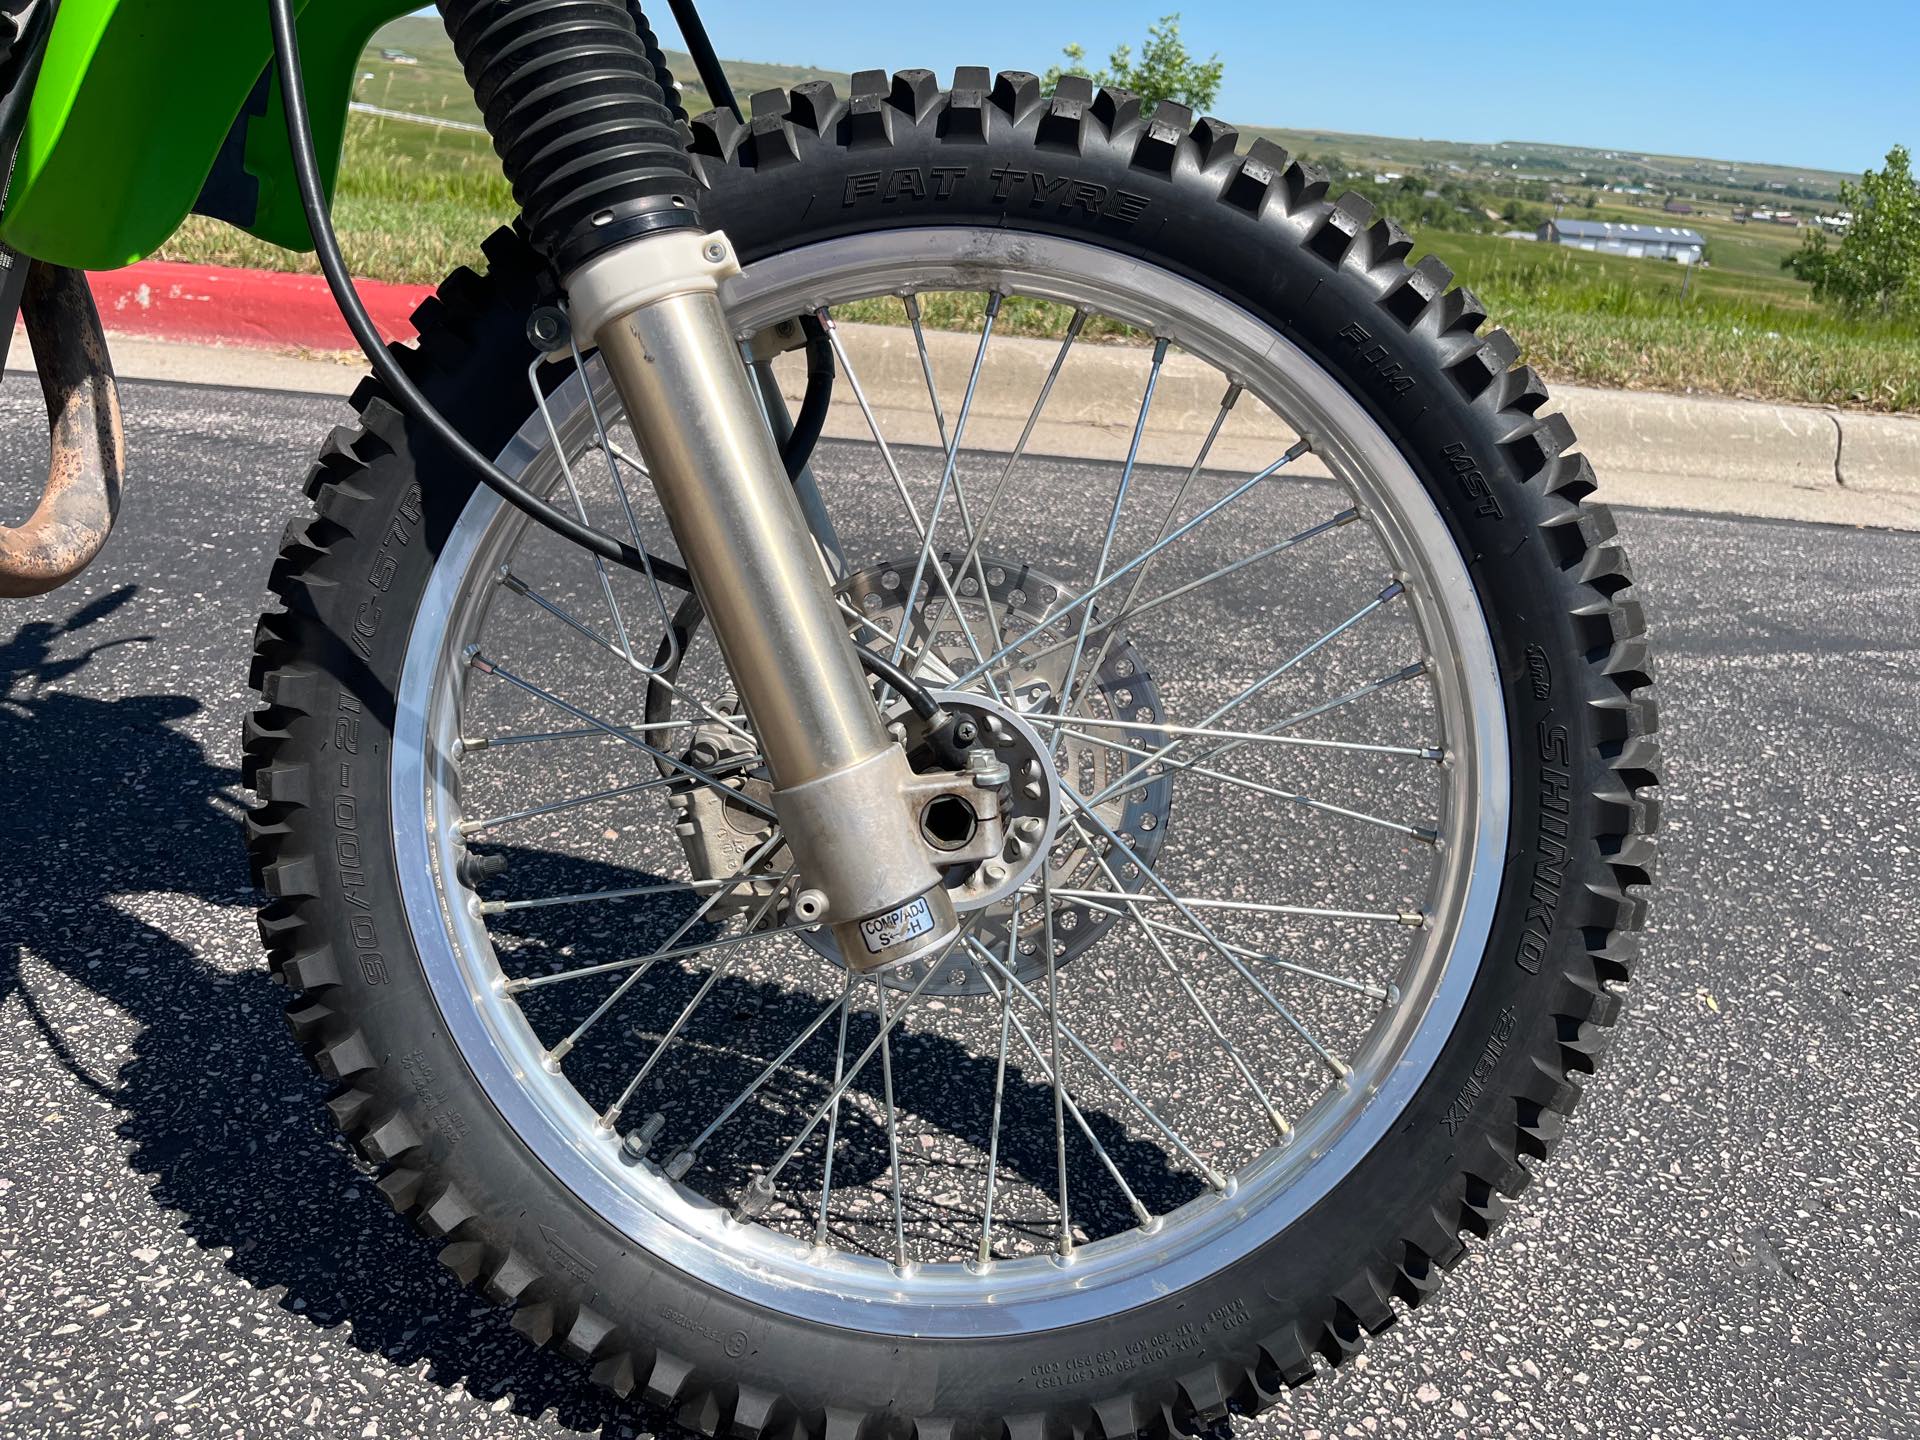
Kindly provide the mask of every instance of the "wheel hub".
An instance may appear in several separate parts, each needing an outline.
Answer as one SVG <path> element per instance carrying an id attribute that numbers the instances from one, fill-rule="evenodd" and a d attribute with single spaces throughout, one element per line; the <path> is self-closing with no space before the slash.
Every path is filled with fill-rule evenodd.
<path id="1" fill-rule="evenodd" d="M 1108 719 L 1151 725 L 1165 716 L 1158 690 L 1137 649 L 1124 636 L 1102 646 L 1096 606 L 1073 707 L 1084 723 L 1049 746 L 1077 631 L 1078 611 L 1055 625 L 1042 625 L 1067 588 L 1030 564 L 985 557 L 957 575 L 959 555 L 940 556 L 960 609 L 956 617 L 930 567 L 914 606 L 908 654 L 926 648 L 917 670 L 936 684 L 956 681 L 975 669 L 974 646 L 986 654 L 1042 626 L 993 670 L 1003 699 L 988 693 L 979 679 L 936 693 L 945 708 L 975 719 L 983 748 L 1008 768 L 1008 844 L 998 858 L 954 867 L 945 875 L 957 909 L 976 914 L 972 936 L 1007 965 L 1010 929 L 1017 909 L 1020 929 L 1009 966 L 1026 985 L 1045 978 L 1046 921 L 1038 892 L 1043 869 L 1051 889 L 1116 889 L 1102 861 L 1123 874 L 1126 866 L 1111 842 L 1065 821 L 1065 786 L 1089 798 L 1125 779 L 1125 787 L 1095 810 L 1148 866 L 1161 852 L 1170 810 L 1171 778 L 1130 773 L 1168 740 L 1156 730 L 1101 731 L 1093 721 Z M 765 819 L 708 787 L 690 784 L 674 796 L 678 831 L 698 879 L 730 874 L 768 835 Z M 855 640 L 879 646 L 899 633 L 915 557 L 855 572 L 840 585 L 843 598 L 863 616 Z M 1092 945 L 1115 919 L 1109 908 L 1056 898 L 1051 919 L 1056 966 L 1068 964 Z M 969 946 L 948 953 L 923 993 L 939 996 L 992 995 L 1000 984 Z M 724 769 L 744 750 L 737 734 L 716 723 L 695 730 L 690 757 L 704 768 Z M 754 909 L 771 891 L 771 881 L 740 884 L 714 913 Z M 913 990 L 926 976 L 925 961 L 886 971 L 889 986 Z M 889 721 L 911 753 L 920 721 L 898 703 Z M 822 929 L 801 936 L 809 946 L 838 965 L 841 957 L 830 935 Z M 726 782 L 754 799 L 768 798 L 765 778 L 743 773 Z M 795 918 L 783 910 L 763 922 L 789 925 Z"/>

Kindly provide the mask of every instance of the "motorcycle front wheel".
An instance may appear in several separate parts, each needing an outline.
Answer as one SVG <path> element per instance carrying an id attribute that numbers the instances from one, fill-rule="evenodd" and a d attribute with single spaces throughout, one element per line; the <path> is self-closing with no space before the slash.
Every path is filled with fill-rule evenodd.
<path id="1" fill-rule="evenodd" d="M 1157 1432 L 1267 1405 L 1421 1302 L 1554 1147 L 1616 1013 L 1651 870 L 1657 763 L 1642 617 L 1624 555 L 1566 425 L 1471 296 L 1364 205 L 1265 143 L 1238 154 L 1230 128 L 1113 92 L 962 69 L 946 92 L 923 70 L 759 97 L 751 123 L 695 122 L 706 219 L 744 259 L 724 299 L 752 355 L 824 322 L 843 403 L 802 487 L 853 638 L 895 658 L 982 721 L 1022 819 L 998 867 L 955 867 L 964 937 L 939 960 L 857 980 L 791 908 L 794 878 L 771 832 L 757 744 L 694 601 L 595 562 L 499 503 L 368 384 L 310 477 L 314 512 L 290 526 L 260 626 L 245 750 L 263 934 L 301 1045 L 337 1088 L 332 1113 L 456 1275 L 512 1309 L 514 1326 L 708 1433 L 992 1437 Z M 616 396 L 597 362 L 542 364 L 525 337 L 540 267 L 508 232 L 424 308 L 406 366 L 437 405 L 529 487 L 673 557 Z"/>

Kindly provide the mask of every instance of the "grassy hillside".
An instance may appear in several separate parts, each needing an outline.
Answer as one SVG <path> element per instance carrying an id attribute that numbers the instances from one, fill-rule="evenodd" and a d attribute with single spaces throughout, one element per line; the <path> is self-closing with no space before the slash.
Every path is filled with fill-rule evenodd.
<path id="1" fill-rule="evenodd" d="M 1920 410 L 1920 336 L 1910 327 L 1849 323 L 1815 305 L 1808 287 L 1779 268 L 1801 238 L 1794 228 L 1732 221 L 1735 204 L 1792 205 L 1803 214 L 1817 206 L 1786 193 L 1831 194 L 1840 176 L 1781 167 L 1517 143 L 1481 144 L 1278 130 L 1262 131 L 1293 152 L 1325 161 L 1401 218 L 1431 222 L 1414 228 L 1422 250 L 1439 254 L 1521 341 L 1529 359 L 1550 378 L 1619 387 L 1688 390 L 1889 410 Z M 515 211 L 485 135 L 356 113 L 351 119 L 336 218 L 350 262 L 370 277 L 429 283 L 477 255 L 480 240 Z M 356 95 L 361 104 L 472 126 L 479 118 L 444 33 L 433 19 L 405 19 L 383 30 L 367 53 Z M 1557 208 L 1574 217 L 1691 226 L 1708 236 L 1710 265 L 1687 277 L 1677 266 L 1543 246 L 1488 233 L 1543 218 Z M 168 248 L 170 257 L 310 270 L 311 258 L 277 251 L 215 222 L 194 220 Z M 729 60 L 728 70 L 741 97 L 811 79 L 829 79 L 845 94 L 845 73 Z M 1683 187 L 1700 213 L 1682 218 L 1663 213 L 1661 195 L 1631 196 L 1599 185 Z M 711 107 L 685 55 L 668 53 L 691 113 Z M 1032 333 L 1046 333 L 1055 322 L 1045 307 L 1033 307 L 1020 323 Z M 966 324 L 976 310 L 963 302 L 942 310 L 949 323 Z M 382 48 L 402 51 L 417 64 L 381 58 Z M 1410 179 L 1379 185 L 1375 177 L 1396 171 Z"/>

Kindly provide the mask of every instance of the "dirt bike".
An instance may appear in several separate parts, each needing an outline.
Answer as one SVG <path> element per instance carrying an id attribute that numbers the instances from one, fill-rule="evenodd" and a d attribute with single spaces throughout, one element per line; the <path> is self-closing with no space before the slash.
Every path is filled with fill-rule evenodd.
<path id="1" fill-rule="evenodd" d="M 375 371 L 312 468 L 257 630 L 244 752 L 261 936 L 335 1120 L 459 1280 L 511 1309 L 514 1327 L 710 1434 L 960 1437 L 1160 1434 L 1271 1405 L 1424 1301 L 1555 1146 L 1620 1007 L 1652 868 L 1658 767 L 1643 614 L 1591 470 L 1509 337 L 1390 221 L 1264 139 L 1076 77 L 909 70 L 759 94 L 743 117 L 692 4 L 672 4 L 715 111 L 690 118 L 635 0 L 440 0 L 439 8 L 522 211 L 418 311 L 416 342 L 382 346 L 341 261 L 327 205 L 361 47 L 415 0 L 11 1 L 0 137 L 18 152 L 0 230 L 52 413 L 53 467 L 42 507 L 0 547 L 6 589 L 30 594 L 77 574 L 110 531 L 124 461 L 106 348 L 80 273 L 151 254 L 193 209 L 319 259 Z M 1111 424 L 1047 408 L 1093 392 L 1117 407 Z"/>

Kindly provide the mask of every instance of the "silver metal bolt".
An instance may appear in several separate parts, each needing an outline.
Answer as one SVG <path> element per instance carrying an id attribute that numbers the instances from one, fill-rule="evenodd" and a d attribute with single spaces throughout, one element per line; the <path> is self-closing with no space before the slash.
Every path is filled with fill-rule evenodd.
<path id="1" fill-rule="evenodd" d="M 703 255 L 708 261 L 716 264 L 725 260 L 727 253 L 725 245 L 717 239 L 707 241 L 703 249 Z"/>

